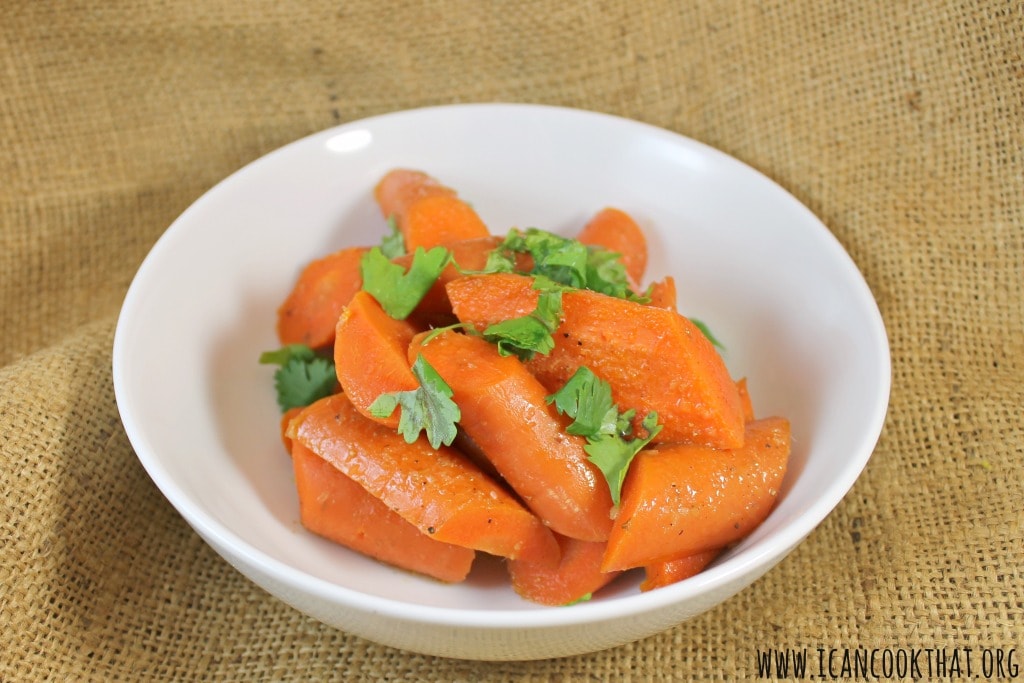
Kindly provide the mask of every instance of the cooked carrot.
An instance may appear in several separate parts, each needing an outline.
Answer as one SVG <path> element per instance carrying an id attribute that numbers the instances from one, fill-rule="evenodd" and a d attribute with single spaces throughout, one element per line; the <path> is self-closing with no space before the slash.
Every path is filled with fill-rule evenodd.
<path id="1" fill-rule="evenodd" d="M 552 606 L 565 605 L 583 599 L 602 588 L 615 578 L 621 572 L 601 572 L 600 565 L 606 543 L 585 541 L 556 535 L 561 549 L 561 561 L 555 566 L 522 561 L 509 561 L 508 566 L 513 588 L 521 597 L 537 603 Z"/>
<path id="2" fill-rule="evenodd" d="M 452 399 L 461 410 L 460 425 L 516 493 L 543 522 L 560 534 L 588 541 L 605 541 L 611 526 L 610 512 L 612 504 L 608 486 L 599 469 L 587 459 L 584 438 L 566 433 L 567 420 L 546 403 L 547 391 L 515 356 L 500 356 L 496 346 L 481 338 L 448 330 L 423 343 L 423 334 L 415 338 L 409 348 L 410 361 L 420 353 L 453 390 Z"/>
<path id="3" fill-rule="evenodd" d="M 363 417 L 343 393 L 317 401 L 306 408 L 292 424 L 293 438 L 329 462 L 421 531 L 437 540 L 513 559 L 527 559 L 543 562 L 557 562 L 559 549 L 551 531 L 498 484 L 486 476 L 466 458 L 452 448 L 444 447 L 434 450 L 424 438 L 409 444 L 395 431 Z"/>
<path id="4" fill-rule="evenodd" d="M 736 382 L 737 390 L 739 394 L 745 422 L 750 422 L 755 420 L 752 402 L 748 389 L 747 379 L 744 377 Z"/>
<path id="5" fill-rule="evenodd" d="M 293 441 L 289 434 L 289 429 L 291 421 L 302 411 L 302 407 L 293 407 L 284 412 L 280 421 L 280 430 L 281 440 L 287 453 L 291 454 L 293 447 Z"/>
<path id="6" fill-rule="evenodd" d="M 611 385 L 614 398 L 623 410 L 635 408 L 640 416 L 655 410 L 664 426 L 656 441 L 662 442 L 684 441 L 720 448 L 735 448 L 743 444 L 744 424 L 738 392 L 721 357 L 704 335 L 690 320 L 674 312 L 583 289 L 562 294 L 563 317 L 554 337 L 555 347 L 548 355 L 537 354 L 526 365 L 549 391 L 557 391 L 583 364 Z M 461 278 L 448 283 L 447 289 L 456 317 L 481 329 L 500 321 L 527 315 L 536 308 L 539 293 L 531 287 L 531 278 L 513 274 L 496 274 Z"/>
<path id="7" fill-rule="evenodd" d="M 634 282 L 641 283 L 646 269 L 648 255 L 645 233 L 628 213 L 616 208 L 609 207 L 601 210 L 590 219 L 577 236 L 578 240 L 585 244 L 599 246 L 620 254 L 625 269 Z"/>
<path id="8" fill-rule="evenodd" d="M 300 520 L 304 527 L 316 534 L 383 562 L 447 582 L 460 582 L 467 576 L 475 556 L 474 550 L 438 541 L 423 533 L 329 463 L 301 444 L 297 444 L 293 452 L 293 465 L 300 506 Z"/>
<path id="9" fill-rule="evenodd" d="M 641 591 L 647 591 L 675 583 L 699 574 L 720 554 L 720 548 L 664 559 L 647 564 L 644 568 L 645 577 L 640 586 Z"/>
<path id="10" fill-rule="evenodd" d="M 744 447 L 732 450 L 719 450 L 693 445 L 669 444 L 640 452 L 633 461 L 625 479 L 620 507 L 609 540 L 602 567 L 606 571 L 644 566 L 667 556 L 693 554 L 725 546 L 744 537 L 765 519 L 773 506 L 786 469 L 790 448 L 789 422 L 782 418 L 769 418 L 747 423 Z"/>
<path id="11" fill-rule="evenodd" d="M 405 240 L 406 249 L 410 254 L 418 247 L 430 248 L 446 242 L 489 236 L 490 232 L 471 206 L 457 197 L 456 192 L 423 172 L 406 169 L 395 169 L 386 174 L 375 188 L 375 197 L 385 217 L 394 219 Z"/>
<path id="12" fill-rule="evenodd" d="M 667 276 L 662 279 L 652 283 L 649 294 L 650 299 L 649 305 L 674 311 L 677 311 L 677 292 L 675 280 L 672 276 Z"/>
<path id="13" fill-rule="evenodd" d="M 367 248 L 355 247 L 340 250 L 310 263 L 304 268 L 291 292 L 278 310 L 277 333 L 282 344 L 302 343 L 314 348 L 326 347 L 333 342 L 337 320 L 342 309 L 362 286 L 360 270 L 360 261 Z"/>
<path id="14" fill-rule="evenodd" d="M 418 330 L 408 321 L 394 319 L 387 315 L 377 301 L 365 291 L 359 291 L 342 312 L 337 322 L 336 342 L 334 348 L 335 369 L 342 389 L 359 412 L 368 418 L 395 429 L 398 425 L 399 415 L 397 411 L 388 417 L 377 417 L 370 414 L 369 407 L 382 393 L 415 390 L 419 385 L 406 359 L 408 345 Z"/>

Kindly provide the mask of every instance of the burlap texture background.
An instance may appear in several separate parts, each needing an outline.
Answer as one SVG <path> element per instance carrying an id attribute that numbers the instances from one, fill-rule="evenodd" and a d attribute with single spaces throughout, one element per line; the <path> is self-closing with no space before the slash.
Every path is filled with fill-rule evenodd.
<path id="1" fill-rule="evenodd" d="M 755 678 L 757 648 L 991 648 L 1024 662 L 1024 502 L 1022 407 L 1024 392 L 1024 6 L 1019 2 L 674 1 L 640 0 L 583 3 L 474 1 L 189 3 L 173 0 L 103 3 L 18 0 L 4 4 L 0 36 L 0 680 L 415 680 L 419 681 L 732 680 Z M 109 373 L 112 333 L 122 297 L 146 251 L 176 216 L 219 179 L 281 144 L 338 123 L 399 109 L 466 101 L 541 102 L 603 111 L 653 123 L 705 141 L 757 167 L 795 194 L 825 221 L 857 262 L 878 299 L 892 342 L 894 385 L 886 429 L 871 463 L 846 500 L 802 546 L 764 579 L 715 610 L 650 639 L 603 653 L 552 661 L 494 664 L 448 661 L 393 650 L 323 627 L 256 589 L 206 547 L 166 502 L 138 464 L 119 422 Z"/>

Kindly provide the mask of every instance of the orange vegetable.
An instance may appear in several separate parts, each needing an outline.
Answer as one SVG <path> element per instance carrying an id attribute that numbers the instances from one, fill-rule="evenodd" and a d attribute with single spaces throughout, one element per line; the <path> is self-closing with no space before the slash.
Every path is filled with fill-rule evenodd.
<path id="1" fill-rule="evenodd" d="M 299 499 L 301 523 L 310 531 L 380 561 L 447 582 L 460 582 L 468 575 L 476 553 L 470 549 L 438 541 L 423 533 L 326 461 L 301 444 L 297 444 L 293 452 L 293 464 Z"/>
<path id="2" fill-rule="evenodd" d="M 634 459 L 625 479 L 620 508 L 612 529 L 602 567 L 606 571 L 644 566 L 668 556 L 692 554 L 723 547 L 744 537 L 765 519 L 773 506 L 786 469 L 790 448 L 789 422 L 782 418 L 768 418 L 748 423 L 744 447 L 732 450 L 718 450 L 695 445 L 669 444 L 640 452 Z"/>
<path id="3" fill-rule="evenodd" d="M 433 178 L 421 172 L 398 168 L 386 174 L 375 189 L 376 199 L 385 217 L 394 219 L 404 238 L 406 250 L 411 253 L 419 247 L 430 248 L 450 241 L 487 237 L 491 233 L 471 206 L 457 197 L 456 193 Z"/>
<path id="4" fill-rule="evenodd" d="M 567 420 L 544 401 L 548 393 L 516 356 L 500 356 L 496 346 L 482 339 L 448 330 L 424 344 L 422 334 L 409 347 L 410 361 L 420 353 L 453 390 L 452 399 L 461 409 L 461 427 L 529 508 L 557 533 L 591 542 L 605 540 L 611 527 L 610 511 L 612 504 L 608 487 L 599 469 L 587 460 L 584 438 L 566 433 Z"/>
<path id="5" fill-rule="evenodd" d="M 307 407 L 292 424 L 293 438 L 327 461 L 420 530 L 436 540 L 513 559 L 523 558 L 543 562 L 557 562 L 559 549 L 551 531 L 507 492 L 454 449 L 445 447 L 434 450 L 423 437 L 409 444 L 395 431 L 363 417 L 343 393 L 322 399 Z"/>
<path id="6" fill-rule="evenodd" d="M 674 311 L 677 311 L 677 291 L 675 281 L 672 276 L 667 276 L 661 280 L 652 283 L 649 294 L 650 300 L 649 305 Z"/>
<path id="7" fill-rule="evenodd" d="M 576 239 L 585 244 L 599 246 L 621 255 L 623 264 L 632 281 L 639 283 L 643 278 L 646 269 L 648 254 L 645 234 L 632 217 L 622 210 L 608 207 L 598 212 L 581 230 Z"/>
<path id="8" fill-rule="evenodd" d="M 655 410 L 664 427 L 656 440 L 661 442 L 684 441 L 720 448 L 735 448 L 743 444 L 744 424 L 738 391 L 718 353 L 700 330 L 688 319 L 672 311 L 636 303 L 585 290 L 564 292 L 562 322 L 554 335 L 555 347 L 548 355 L 537 354 L 527 364 L 532 373 L 552 392 L 560 388 L 583 364 L 611 385 L 614 398 L 622 409 L 635 408 L 640 416 Z M 539 293 L 532 288 L 530 278 L 510 273 L 459 278 L 446 286 L 456 316 L 481 330 L 496 322 L 528 314 L 536 308 Z"/>
<path id="9" fill-rule="evenodd" d="M 364 291 L 359 291 L 342 312 L 337 322 L 336 342 L 334 348 L 335 369 L 342 389 L 356 409 L 366 417 L 396 429 L 399 421 L 398 411 L 385 418 L 373 417 L 368 408 L 382 393 L 415 390 L 419 385 L 406 360 L 406 353 L 409 343 L 418 330 L 409 322 L 397 320 L 387 315 L 376 300 Z"/>
<path id="10" fill-rule="evenodd" d="M 647 591 L 675 583 L 699 574 L 719 555 L 721 549 L 714 549 L 675 557 L 653 562 L 644 567 L 645 577 L 640 586 L 641 591 Z"/>
<path id="11" fill-rule="evenodd" d="M 578 540 L 558 535 L 557 537 L 561 550 L 561 560 L 556 566 L 521 561 L 509 561 L 508 566 L 513 588 L 519 595 L 533 602 L 552 606 L 565 605 L 583 598 L 605 586 L 617 576 L 620 572 L 601 572 L 600 565 L 605 548 L 605 543 Z"/>
<path id="12" fill-rule="evenodd" d="M 747 380 L 745 377 L 736 382 L 737 390 L 739 395 L 745 422 L 750 422 L 755 420 L 752 402 L 748 389 Z"/>
<path id="13" fill-rule="evenodd" d="M 282 443 L 286 451 L 291 454 L 293 447 L 293 441 L 289 435 L 289 431 L 291 420 L 295 418 L 302 411 L 302 407 L 293 407 L 283 413 L 280 422 L 280 431 Z"/>
<path id="14" fill-rule="evenodd" d="M 340 250 L 308 264 L 301 273 L 294 287 L 278 310 L 277 333 L 282 344 L 302 343 L 314 348 L 326 347 L 333 342 L 337 320 L 343 308 L 361 287 L 360 261 L 367 248 L 355 247 Z"/>

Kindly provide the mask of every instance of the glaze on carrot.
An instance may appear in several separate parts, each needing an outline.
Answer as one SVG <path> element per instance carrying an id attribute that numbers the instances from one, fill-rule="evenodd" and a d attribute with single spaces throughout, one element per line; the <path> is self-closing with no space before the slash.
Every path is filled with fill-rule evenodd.
<path id="1" fill-rule="evenodd" d="M 612 504 L 608 487 L 599 469 L 587 459 L 584 438 L 566 433 L 567 420 L 545 401 L 548 393 L 517 357 L 500 355 L 496 346 L 481 338 L 448 330 L 423 343 L 424 334 L 415 338 L 409 348 L 410 362 L 420 353 L 453 390 L 452 399 L 461 410 L 460 426 L 528 507 L 557 533 L 591 542 L 605 540 L 611 527 L 610 511 Z"/>
<path id="2" fill-rule="evenodd" d="M 737 390 L 739 395 L 745 422 L 749 423 L 755 419 L 752 401 L 749 393 L 747 380 L 745 377 L 736 381 Z"/>
<path id="3" fill-rule="evenodd" d="M 387 315 L 377 301 L 365 291 L 359 291 L 338 317 L 334 353 L 335 369 L 342 389 L 356 409 L 367 418 L 396 429 L 399 421 L 398 411 L 387 417 L 378 417 L 371 414 L 368 407 L 383 393 L 414 390 L 419 386 L 406 359 L 408 345 L 418 330 L 408 321 L 394 319 Z"/>
<path id="4" fill-rule="evenodd" d="M 618 576 L 621 572 L 602 572 L 600 566 L 606 543 L 585 541 L 556 535 L 561 549 L 561 560 L 556 566 L 522 561 L 509 561 L 508 567 L 513 588 L 521 597 L 536 603 L 552 606 L 566 605 L 582 599 L 599 590 Z"/>
<path id="5" fill-rule="evenodd" d="M 601 210 L 591 218 L 578 234 L 576 239 L 585 244 L 599 246 L 619 254 L 627 273 L 634 282 L 638 283 L 642 281 L 646 269 L 648 256 L 646 237 L 643 231 L 629 214 L 617 208 L 609 207 Z"/>
<path id="6" fill-rule="evenodd" d="M 434 450 L 423 437 L 409 444 L 395 431 L 362 416 L 343 393 L 319 400 L 305 409 L 292 423 L 293 439 L 311 450 L 349 477 L 422 532 L 437 540 L 513 559 L 526 559 L 542 562 L 556 562 L 560 554 L 552 532 L 535 516 L 500 486 L 454 449 L 445 447 Z"/>
<path id="7" fill-rule="evenodd" d="M 361 287 L 360 261 L 367 248 L 354 247 L 339 250 L 325 257 L 313 261 L 304 268 L 289 295 L 278 309 L 277 332 L 282 344 L 302 343 L 313 348 L 324 348 L 333 342 L 337 320 L 343 308 Z"/>
<path id="8" fill-rule="evenodd" d="M 301 524 L 310 531 L 370 557 L 397 567 L 429 576 L 445 582 L 459 582 L 465 579 L 471 568 L 476 553 L 470 549 L 438 541 L 423 533 L 326 461 L 301 444 L 296 444 L 292 454 L 295 479 L 299 499 Z"/>
<path id="9" fill-rule="evenodd" d="M 790 426 L 784 418 L 767 418 L 747 424 L 744 447 L 732 450 L 719 450 L 693 445 L 668 444 L 640 452 L 634 459 L 625 479 L 620 507 L 609 540 L 602 567 L 606 571 L 644 566 L 667 556 L 692 554 L 723 547 L 744 537 L 766 518 L 774 504 L 786 470 L 790 449 Z"/>
<path id="10" fill-rule="evenodd" d="M 548 355 L 537 354 L 526 365 L 549 391 L 557 391 L 583 364 L 611 385 L 614 398 L 622 409 L 635 408 L 640 416 L 656 410 L 663 428 L 656 440 L 660 442 L 686 441 L 716 448 L 736 448 L 743 444 L 744 424 L 738 391 L 721 357 L 699 329 L 685 317 L 670 310 L 640 304 L 587 290 L 573 290 L 562 294 L 563 320 L 554 335 L 555 347 Z M 456 317 L 482 330 L 493 323 L 526 315 L 536 308 L 539 293 L 531 287 L 531 279 L 514 273 L 463 277 L 447 284 L 447 291 Z"/>
<path id="11" fill-rule="evenodd" d="M 645 592 L 657 588 L 673 584 L 696 575 L 703 571 L 720 553 L 719 548 L 651 562 L 644 567 L 645 577 L 640 586 L 641 591 Z"/>

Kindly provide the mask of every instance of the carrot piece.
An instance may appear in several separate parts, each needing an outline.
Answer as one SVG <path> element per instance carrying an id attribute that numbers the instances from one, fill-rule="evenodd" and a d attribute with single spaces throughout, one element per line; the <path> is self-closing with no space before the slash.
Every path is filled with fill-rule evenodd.
<path id="1" fill-rule="evenodd" d="M 705 551 L 664 559 L 647 564 L 644 568 L 645 576 L 639 588 L 644 592 L 675 583 L 699 574 L 719 555 L 721 549 L 714 549 Z"/>
<path id="2" fill-rule="evenodd" d="M 585 598 L 611 582 L 621 572 L 601 572 L 600 565 L 606 543 L 586 541 L 556 535 L 561 551 L 561 561 L 556 565 L 546 565 L 521 560 L 508 562 L 508 567 L 513 588 L 522 597 L 536 603 L 552 606 L 565 605 Z"/>
<path id="3" fill-rule="evenodd" d="M 418 247 L 430 248 L 446 242 L 490 236 L 490 232 L 471 206 L 457 197 L 456 192 L 423 172 L 406 169 L 396 169 L 386 173 L 375 189 L 375 198 L 385 218 L 393 218 L 404 238 L 406 250 L 411 253 Z"/>
<path id="4" fill-rule="evenodd" d="M 546 402 L 547 391 L 515 356 L 500 356 L 496 346 L 480 338 L 448 330 L 423 343 L 423 334 L 415 338 L 409 348 L 410 360 L 420 353 L 451 387 L 453 400 L 461 411 L 461 427 L 528 507 L 549 527 L 560 534 L 588 541 L 606 540 L 612 523 L 610 513 L 612 504 L 609 489 L 599 469 L 587 459 L 583 438 L 565 433 L 567 420 Z"/>
<path id="5" fill-rule="evenodd" d="M 732 450 L 717 450 L 689 444 L 671 444 L 640 452 L 633 461 L 625 479 L 620 508 L 610 536 L 602 567 L 606 571 L 644 566 L 668 556 L 692 554 L 725 546 L 744 537 L 765 519 L 773 506 L 786 469 L 790 448 L 789 422 L 783 418 L 768 418 L 748 423 L 744 447 Z"/>
<path id="6" fill-rule="evenodd" d="M 474 550 L 438 541 L 423 533 L 326 461 L 301 444 L 297 444 L 293 453 L 293 465 L 299 498 L 301 522 L 309 531 L 383 562 L 447 582 L 460 582 L 467 576 L 475 556 Z"/>
<path id="7" fill-rule="evenodd" d="M 471 206 L 457 197 L 444 195 L 436 195 L 420 199 L 409 206 L 400 224 L 405 240 L 407 251 L 414 252 L 419 246 L 428 249 L 450 241 L 488 237 L 491 232 Z"/>
<path id="8" fill-rule="evenodd" d="M 371 295 L 360 290 L 342 312 L 337 322 L 336 342 L 334 348 L 335 369 L 342 389 L 359 412 L 366 417 L 396 430 L 399 420 L 398 411 L 385 418 L 373 416 L 368 408 L 382 393 L 415 390 L 419 385 L 406 360 L 407 347 L 418 330 L 410 322 L 392 319 Z"/>
<path id="9" fill-rule="evenodd" d="M 735 448 L 743 444 L 744 424 L 738 392 L 721 357 L 704 335 L 690 320 L 674 312 L 583 289 L 562 294 L 563 320 L 554 335 L 555 347 L 548 355 L 537 354 L 526 365 L 549 391 L 557 391 L 583 364 L 611 385 L 615 400 L 622 409 L 636 408 L 639 416 L 655 410 L 664 427 L 655 439 L 660 442 L 686 441 L 718 448 Z M 526 315 L 536 308 L 539 293 L 531 287 L 531 279 L 514 273 L 463 277 L 446 285 L 456 317 L 481 329 L 499 321 Z"/>
<path id="10" fill-rule="evenodd" d="M 675 280 L 672 276 L 667 276 L 661 280 L 656 281 L 651 285 L 649 293 L 650 300 L 648 304 L 649 305 L 674 311 L 677 311 L 677 292 Z"/>
<path id="11" fill-rule="evenodd" d="M 408 208 L 419 199 L 432 196 L 455 196 L 455 191 L 443 185 L 436 179 L 423 172 L 409 169 L 393 169 L 384 175 L 374 189 L 375 199 L 385 219 L 395 218 L 399 228 L 404 233 L 403 221 Z"/>
<path id="12" fill-rule="evenodd" d="M 593 216 L 577 235 L 578 241 L 590 245 L 599 246 L 621 255 L 622 262 L 628 274 L 634 282 L 642 281 L 646 268 L 648 255 L 645 234 L 632 217 L 620 209 L 608 207 L 603 209 Z"/>
<path id="13" fill-rule="evenodd" d="M 287 453 L 290 455 L 293 449 L 293 441 L 289 434 L 289 430 L 291 422 L 302 411 L 303 407 L 293 407 L 283 413 L 280 422 L 280 430 L 281 440 Z"/>
<path id="14" fill-rule="evenodd" d="M 363 254 L 369 250 L 360 246 L 340 250 L 308 264 L 302 271 L 294 287 L 278 310 L 277 333 L 282 344 L 302 343 L 314 348 L 326 347 L 333 342 L 337 320 L 343 308 L 362 286 L 360 264 Z"/>
<path id="15" fill-rule="evenodd" d="M 467 459 L 452 448 L 444 447 L 434 450 L 424 438 L 409 444 L 395 431 L 363 417 L 343 393 L 322 399 L 307 407 L 293 423 L 294 439 L 326 460 L 417 528 L 437 540 L 513 559 L 529 559 L 541 562 L 557 562 L 559 550 L 552 532 L 503 488 L 485 475 Z"/>
<path id="16" fill-rule="evenodd" d="M 745 377 L 736 381 L 737 390 L 739 395 L 744 417 L 744 421 L 749 423 L 755 419 L 752 402 L 748 389 L 747 379 Z"/>

